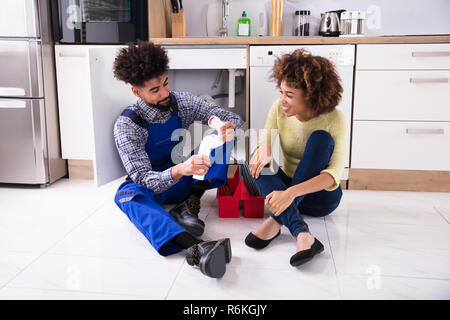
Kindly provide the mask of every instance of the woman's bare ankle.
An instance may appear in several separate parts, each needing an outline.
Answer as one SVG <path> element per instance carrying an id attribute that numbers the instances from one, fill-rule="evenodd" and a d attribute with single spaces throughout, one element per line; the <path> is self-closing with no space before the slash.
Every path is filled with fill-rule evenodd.
<path id="1" fill-rule="evenodd" d="M 297 252 L 300 251 L 310 249 L 313 243 L 315 238 L 308 232 L 302 232 L 298 234 L 297 239 Z"/>
<path id="2" fill-rule="evenodd" d="M 272 218 L 270 216 L 269 218 L 265 220 L 261 226 L 253 232 L 254 235 L 263 240 L 268 240 L 274 237 L 280 230 L 282 225 L 281 225 Z"/>

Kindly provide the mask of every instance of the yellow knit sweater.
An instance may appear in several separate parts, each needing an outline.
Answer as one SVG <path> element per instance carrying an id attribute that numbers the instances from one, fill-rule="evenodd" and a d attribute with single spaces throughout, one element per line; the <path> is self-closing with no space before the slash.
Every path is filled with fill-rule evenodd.
<path id="1" fill-rule="evenodd" d="M 272 141 L 275 137 L 273 129 L 277 129 L 280 137 L 280 142 L 284 164 L 282 168 L 287 175 L 292 178 L 305 150 L 307 141 L 311 133 L 317 130 L 323 130 L 329 132 L 334 140 L 334 150 L 329 162 L 327 168 L 321 171 L 329 173 L 335 179 L 335 184 L 325 190 L 330 191 L 334 190 L 338 187 L 345 163 L 346 157 L 346 119 L 344 113 L 337 109 L 333 111 L 304 122 L 299 121 L 295 116 L 286 117 L 281 109 L 281 103 L 277 99 L 273 104 L 268 114 L 263 134 L 261 135 L 259 144 L 264 141 Z"/>

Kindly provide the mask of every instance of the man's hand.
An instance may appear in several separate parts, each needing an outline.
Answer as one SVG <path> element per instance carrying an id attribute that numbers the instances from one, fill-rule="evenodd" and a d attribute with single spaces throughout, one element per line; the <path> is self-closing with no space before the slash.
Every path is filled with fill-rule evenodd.
<path id="1" fill-rule="evenodd" d="M 224 142 L 228 142 L 234 139 L 235 133 L 234 127 L 231 122 L 227 121 L 219 128 L 218 132 L 220 139 Z"/>
<path id="2" fill-rule="evenodd" d="M 202 176 L 206 174 L 211 166 L 211 164 L 208 156 L 196 154 L 192 156 L 184 162 L 176 165 L 173 167 L 171 172 L 172 176 L 175 180 L 179 180 L 183 176 L 201 175 Z"/>

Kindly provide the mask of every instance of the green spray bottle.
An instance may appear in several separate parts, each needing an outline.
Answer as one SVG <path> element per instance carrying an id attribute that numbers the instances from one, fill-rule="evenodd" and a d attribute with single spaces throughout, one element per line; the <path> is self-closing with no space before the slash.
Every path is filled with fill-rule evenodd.
<path id="1" fill-rule="evenodd" d="M 240 37 L 247 37 L 251 36 L 251 21 L 248 17 L 247 19 L 247 15 L 245 11 L 243 11 L 242 16 L 242 17 L 238 19 L 237 32 L 237 36 Z"/>

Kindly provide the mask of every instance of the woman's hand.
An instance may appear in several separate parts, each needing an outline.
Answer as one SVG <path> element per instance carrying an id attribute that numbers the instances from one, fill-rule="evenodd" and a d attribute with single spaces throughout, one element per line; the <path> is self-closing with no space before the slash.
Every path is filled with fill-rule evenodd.
<path id="1" fill-rule="evenodd" d="M 274 173 L 273 165 L 273 161 L 271 149 L 271 142 L 262 142 L 255 152 L 249 163 L 249 167 L 251 175 L 255 178 L 259 178 L 260 173 L 263 168 L 269 163 L 270 170 Z"/>
<path id="2" fill-rule="evenodd" d="M 280 214 L 286 210 L 293 201 L 295 198 L 293 192 L 289 189 L 282 191 L 274 191 L 267 195 L 265 201 L 265 203 L 271 212 L 276 216 L 280 215 Z"/>

